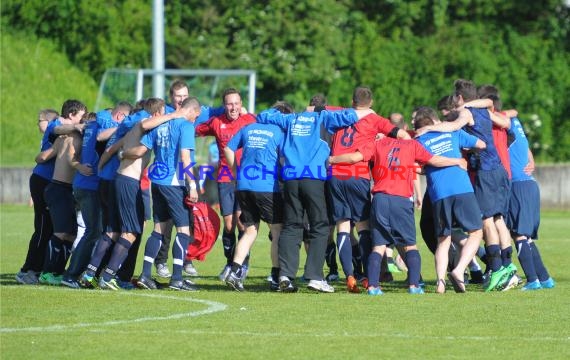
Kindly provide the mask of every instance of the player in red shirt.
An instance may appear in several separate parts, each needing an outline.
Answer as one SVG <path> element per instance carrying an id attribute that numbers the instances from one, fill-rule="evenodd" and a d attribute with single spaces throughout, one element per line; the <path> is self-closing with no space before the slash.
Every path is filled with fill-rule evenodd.
<path id="1" fill-rule="evenodd" d="M 437 167 L 452 166 L 456 165 L 466 169 L 466 161 L 462 159 L 455 159 L 433 155 L 426 150 L 416 141 L 386 138 L 367 144 L 356 152 L 339 156 L 331 156 L 329 160 L 331 164 L 338 163 L 356 163 L 364 160 L 373 163 L 372 173 L 374 184 L 372 191 L 373 197 L 370 218 L 370 227 L 372 231 L 372 248 L 363 250 L 369 251 L 368 264 L 368 295 L 383 295 L 379 285 L 380 264 L 387 245 L 392 244 L 402 247 L 405 253 L 404 258 L 408 271 L 409 294 L 423 294 L 424 290 L 420 286 L 421 259 L 416 244 L 416 234 L 414 218 L 413 195 L 413 180 L 416 175 L 417 162 Z"/>
<path id="2" fill-rule="evenodd" d="M 224 268 L 220 274 L 220 278 L 223 282 L 228 274 L 233 258 L 236 240 L 235 231 L 237 226 L 241 238 L 241 234 L 243 227 L 238 222 L 240 211 L 238 203 L 235 194 L 236 178 L 231 169 L 227 164 L 223 151 L 230 139 L 243 127 L 257 121 L 254 115 L 246 113 L 242 106 L 242 100 L 239 91 L 233 88 L 229 88 L 224 91 L 222 98 L 225 110 L 223 115 L 211 118 L 206 122 L 197 126 L 196 131 L 196 136 L 214 136 L 218 147 L 219 157 L 218 172 L 216 176 L 220 202 L 220 208 L 224 221 L 224 228 L 222 237 L 224 252 L 227 262 Z M 241 156 L 241 150 L 236 153 L 236 160 L 238 167 Z M 244 263 L 245 270 L 241 274 L 247 274 L 248 259 Z M 211 173 L 200 174 L 201 179 L 203 175 L 212 177 Z"/>
<path id="3" fill-rule="evenodd" d="M 332 218 L 337 227 L 337 243 L 341 265 L 347 279 L 347 291 L 355 293 L 359 292 L 352 262 L 353 253 L 350 239 L 351 227 L 351 222 L 353 222 L 359 235 L 360 246 L 366 248 L 371 247 L 368 220 L 370 213 L 370 174 L 368 162 L 364 160 L 353 164 L 332 164 L 332 176 L 328 181 L 328 189 L 331 201 Z M 332 155 L 335 156 L 353 152 L 369 143 L 373 143 L 377 133 L 402 138 L 411 138 L 404 130 L 400 130 L 389 122 L 390 121 L 374 113 L 364 117 L 353 125 L 338 130 L 332 137 Z M 372 91 L 366 87 L 357 87 L 353 94 L 353 108 L 358 109 L 370 109 L 373 102 Z M 365 252 L 361 262 L 366 265 Z"/>

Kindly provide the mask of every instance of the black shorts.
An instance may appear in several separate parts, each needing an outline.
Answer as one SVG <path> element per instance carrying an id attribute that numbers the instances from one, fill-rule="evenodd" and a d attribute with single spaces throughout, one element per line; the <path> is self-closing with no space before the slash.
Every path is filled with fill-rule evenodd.
<path id="1" fill-rule="evenodd" d="M 269 224 L 279 224 L 283 222 L 283 199 L 281 193 L 277 192 L 264 192 L 242 191 L 237 191 L 237 197 L 241 210 L 240 221 L 247 227 L 258 223 L 262 220 Z"/>

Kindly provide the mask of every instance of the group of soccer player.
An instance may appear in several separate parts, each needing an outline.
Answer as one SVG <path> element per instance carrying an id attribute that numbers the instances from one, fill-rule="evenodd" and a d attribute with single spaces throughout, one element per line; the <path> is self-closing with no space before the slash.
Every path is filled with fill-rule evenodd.
<path id="1" fill-rule="evenodd" d="M 187 250 L 193 239 L 193 207 L 199 200 L 199 186 L 204 177 L 217 180 L 222 221 L 222 242 L 226 261 L 218 277 L 231 288 L 242 292 L 249 267 L 249 254 L 263 219 L 270 227 L 272 269 L 268 280 L 271 291 L 296 292 L 301 244 L 304 240 L 307 253 L 303 279 L 311 290 L 328 293 L 335 292 L 322 273 L 326 258 L 336 246 L 349 293 L 383 294 L 381 281 L 387 281 L 387 252 L 396 247 L 407 269 L 407 289 L 410 294 L 424 294 L 414 217 L 414 202 L 423 209 L 420 224 L 423 239 L 435 256 L 436 293 L 446 292 L 446 277 L 456 292 L 465 292 L 467 267 L 472 275 L 481 269 L 476 261 L 477 255 L 487 266 L 482 277 L 471 277 L 471 282 L 482 282 L 485 291 L 504 291 L 518 286 L 521 280 L 511 259 L 513 239 L 526 280 L 522 290 L 550 289 L 555 285 L 541 259 L 536 243 L 540 216 L 540 194 L 532 174 L 534 163 L 524 131 L 515 110 L 502 111 L 498 89 L 489 85 L 477 88 L 470 80 L 456 80 L 454 92 L 438 103 L 444 122 L 431 107 L 417 107 L 411 119 L 415 131 L 408 131 L 372 111 L 373 92 L 363 85 L 354 89 L 351 108 L 330 107 L 322 94 L 312 98 L 308 107 L 297 114 L 291 105 L 281 101 L 256 115 L 244 110 L 239 90 L 231 88 L 224 90 L 221 107 L 209 108 L 190 95 L 187 84 L 177 79 L 170 87 L 170 105 L 158 97 L 139 101 L 135 107 L 121 101 L 114 108 L 92 113 L 77 99 L 64 102 L 60 116 L 53 111 L 39 113 L 43 139 L 30 182 L 35 218 L 26 260 L 16 278 L 19 283 L 61 285 L 72 288 L 131 289 L 135 287 L 152 290 L 162 287 L 152 276 L 153 264 L 159 277 L 169 278 L 168 289 L 196 291 L 196 283 L 183 275 L 198 276 Z M 195 166 L 195 136 L 214 136 L 220 157 L 216 174 Z M 142 274 L 133 277 L 145 222 L 153 218 L 153 231 L 145 242 Z M 418 177 L 426 175 L 427 189 L 422 200 Z M 84 232 L 77 237 L 78 217 L 84 222 Z M 172 274 L 166 265 L 170 247 L 172 251 Z M 171 242 L 172 225 L 177 228 Z"/>

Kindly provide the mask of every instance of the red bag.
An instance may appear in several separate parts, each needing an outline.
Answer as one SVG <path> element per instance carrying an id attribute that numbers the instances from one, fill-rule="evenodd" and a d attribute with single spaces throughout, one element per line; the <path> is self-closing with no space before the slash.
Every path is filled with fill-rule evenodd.
<path id="1" fill-rule="evenodd" d="M 189 207 L 193 213 L 194 219 L 194 240 L 187 248 L 186 260 L 196 260 L 203 261 L 206 255 L 212 248 L 218 237 L 220 229 L 220 219 L 217 213 L 205 202 L 198 202 Z"/>

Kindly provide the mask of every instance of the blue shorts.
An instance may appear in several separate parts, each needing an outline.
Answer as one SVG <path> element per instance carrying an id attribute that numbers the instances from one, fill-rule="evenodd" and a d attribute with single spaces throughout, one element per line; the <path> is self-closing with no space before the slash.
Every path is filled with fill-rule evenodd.
<path id="1" fill-rule="evenodd" d="M 240 215 L 240 220 L 243 225 L 247 227 L 258 223 L 262 220 L 269 224 L 279 224 L 283 223 L 283 198 L 281 193 L 277 192 L 264 192 L 242 191 L 237 191 L 237 197 L 242 211 Z"/>
<path id="2" fill-rule="evenodd" d="M 218 186 L 220 209 L 222 216 L 226 216 L 231 215 L 236 212 L 240 210 L 239 204 L 235 195 L 236 191 L 236 182 L 229 182 L 223 183 L 219 182 Z"/>
<path id="3" fill-rule="evenodd" d="M 508 174 L 501 165 L 498 169 L 492 170 L 480 170 L 476 173 L 474 186 L 475 196 L 479 205 L 483 219 L 485 219 L 499 215 L 506 216 L 508 209 L 508 204 L 510 193 L 510 182 L 508 178 Z"/>
<path id="4" fill-rule="evenodd" d="M 409 198 L 381 193 L 374 193 L 372 201 L 370 223 L 370 228 L 373 246 L 389 245 L 394 244 L 398 246 L 411 246 L 416 244 L 416 234 L 413 203 Z"/>
<path id="5" fill-rule="evenodd" d="M 144 206 L 141 189 L 140 188 L 140 181 L 117 173 L 115 180 L 115 187 L 120 220 L 121 222 L 121 232 L 126 233 L 141 234 L 143 230 L 144 216 Z"/>
<path id="6" fill-rule="evenodd" d="M 507 226 L 513 235 L 524 235 L 534 239 L 538 239 L 538 230 L 540 222 L 540 191 L 537 183 L 533 180 L 517 181 L 512 183 L 511 195 L 509 203 L 509 211 L 506 220 Z"/>
<path id="7" fill-rule="evenodd" d="M 166 185 L 152 184 L 151 189 L 152 196 L 153 218 L 155 223 L 165 222 L 168 220 L 172 219 L 176 227 L 182 227 L 189 226 L 190 222 L 190 212 L 184 203 L 184 199 L 188 193 L 185 187 L 181 186 L 170 186 Z"/>
<path id="8" fill-rule="evenodd" d="M 148 189 L 141 189 L 143 199 L 144 209 L 144 220 L 150 220 L 152 219 L 151 200 L 151 195 L 150 188 Z"/>
<path id="9" fill-rule="evenodd" d="M 454 195 L 436 201 L 433 205 L 433 212 L 434 224 L 437 226 L 436 233 L 438 237 L 447 236 L 452 235 L 452 227 L 461 227 L 464 231 L 469 232 L 476 230 L 482 229 L 481 213 L 476 199 L 473 193 L 466 193 L 462 194 Z"/>
<path id="10" fill-rule="evenodd" d="M 334 223 L 344 219 L 353 221 L 354 222 L 365 221 L 369 219 L 371 202 L 370 197 L 370 180 L 362 178 L 355 178 L 353 177 L 343 180 L 333 177 L 328 180 L 328 189 L 332 202 L 332 216 Z"/>
<path id="11" fill-rule="evenodd" d="M 44 199 L 49 210 L 50 216 L 53 226 L 53 233 L 76 234 L 77 232 L 77 214 L 75 206 L 75 200 L 73 196 L 73 191 L 72 186 L 73 185 L 53 180 L 47 185 L 44 191 Z"/>

